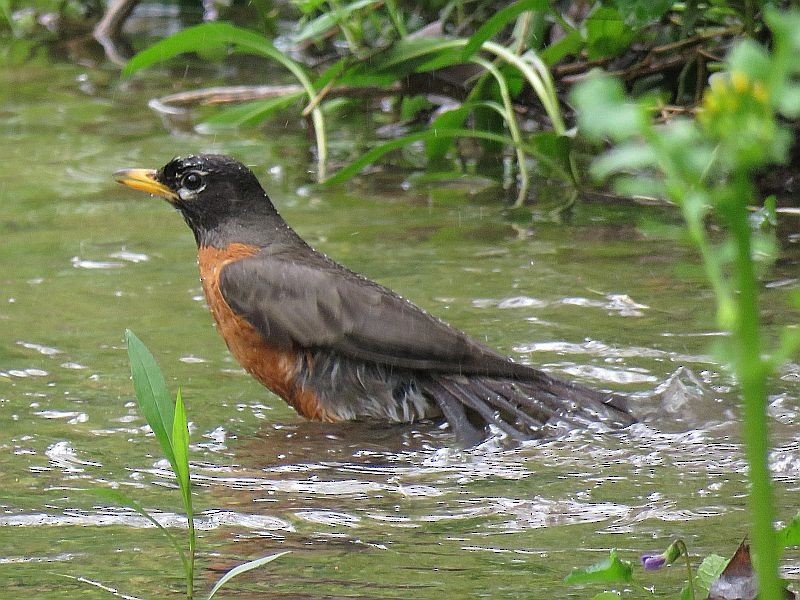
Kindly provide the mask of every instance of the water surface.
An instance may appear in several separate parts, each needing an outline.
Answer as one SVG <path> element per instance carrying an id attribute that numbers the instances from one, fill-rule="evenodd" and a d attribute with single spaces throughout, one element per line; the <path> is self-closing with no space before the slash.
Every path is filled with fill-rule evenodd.
<path id="1" fill-rule="evenodd" d="M 201 554 L 199 586 L 207 588 L 225 570 L 247 559 L 287 549 L 293 553 L 235 583 L 237 597 L 326 598 L 591 597 L 592 591 L 565 587 L 560 581 L 573 566 L 590 564 L 614 546 L 627 558 L 664 548 L 672 537 L 683 537 L 694 552 L 730 554 L 747 531 L 745 465 L 736 424 L 736 390 L 710 349 L 725 340 L 714 328 L 713 300 L 695 254 L 681 237 L 678 216 L 672 208 L 595 201 L 579 203 L 561 222 L 508 215 L 496 199 L 502 192 L 479 178 L 438 185 L 402 184 L 403 172 L 371 176 L 335 190 L 313 187 L 306 133 L 290 116 L 259 131 L 204 136 L 188 131 L 172 135 L 146 107 L 148 97 L 197 84 L 189 75 L 167 70 L 121 84 L 113 71 L 36 64 L 0 68 L 3 151 L 0 161 L 0 451 L 0 597 L 109 598 L 109 592 L 74 578 L 84 578 L 135 597 L 177 597 L 182 591 L 179 562 L 164 539 L 140 516 L 93 496 L 92 488 L 116 487 L 138 500 L 165 525 L 182 526 L 175 483 L 135 406 L 121 334 L 131 327 L 157 355 L 173 389 L 180 385 L 189 411 Z M 512 449 L 495 440 L 470 451 L 457 449 L 448 433 L 429 423 L 407 428 L 307 423 L 248 377 L 230 358 L 203 304 L 190 231 L 168 205 L 113 184 L 111 173 L 124 166 L 159 167 L 174 155 L 208 151 L 230 153 L 252 166 L 286 219 L 313 245 L 515 358 L 596 387 L 627 393 L 647 421 L 622 433 L 600 435 L 585 431 Z M 800 366 L 792 362 L 770 383 L 780 519 L 795 514 L 800 457 L 797 441 Z M 786 310 L 786 294 L 797 287 L 798 247 L 795 238 L 763 289 L 766 325 L 772 333 L 799 316 Z M 331 136 L 341 146 L 357 147 L 358 119 L 344 117 Z M 653 577 L 659 595 L 667 597 L 683 577 L 677 569 Z M 543 199 L 565 192 L 547 188 L 538 191 Z"/>

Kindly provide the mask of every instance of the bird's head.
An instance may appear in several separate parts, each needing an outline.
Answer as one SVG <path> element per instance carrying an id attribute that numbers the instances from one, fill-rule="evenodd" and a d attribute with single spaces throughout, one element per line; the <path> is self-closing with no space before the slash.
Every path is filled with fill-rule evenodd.
<path id="1" fill-rule="evenodd" d="M 254 235 L 254 231 L 272 225 L 277 212 L 255 176 L 246 166 L 226 155 L 201 154 L 184 157 L 176 157 L 159 170 L 135 168 L 117 171 L 114 176 L 118 182 L 138 190 L 162 197 L 179 210 L 194 233 L 199 245 L 205 245 L 219 239 L 223 242 L 246 241 L 232 238 Z M 257 237 L 264 237 L 262 232 Z"/>

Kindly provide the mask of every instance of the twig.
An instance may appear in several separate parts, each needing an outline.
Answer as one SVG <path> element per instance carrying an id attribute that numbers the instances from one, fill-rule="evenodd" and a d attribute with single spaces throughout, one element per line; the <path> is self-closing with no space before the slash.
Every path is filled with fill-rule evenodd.
<path id="1" fill-rule="evenodd" d="M 231 86 L 205 88 L 176 93 L 161 97 L 152 99 L 149 104 L 150 108 L 163 115 L 175 115 L 185 113 L 189 107 L 198 105 L 202 106 L 227 104 L 273 98 L 304 92 L 303 85 L 287 85 Z M 396 93 L 400 91 L 400 86 L 396 84 L 388 88 L 339 86 L 332 88 L 328 94 L 330 96 L 367 96 Z"/>

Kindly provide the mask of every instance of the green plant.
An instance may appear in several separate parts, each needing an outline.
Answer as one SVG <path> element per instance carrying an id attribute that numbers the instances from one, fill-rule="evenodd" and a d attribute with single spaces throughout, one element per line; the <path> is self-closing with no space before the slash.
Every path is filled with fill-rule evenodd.
<path id="1" fill-rule="evenodd" d="M 671 564 L 683 557 L 687 572 L 687 582 L 680 594 L 681 600 L 697 600 L 697 589 L 703 590 L 707 593 L 713 583 L 720 575 L 728 562 L 725 558 L 714 554 L 706 557 L 694 574 L 688 551 L 684 542 L 679 539 L 672 542 L 661 554 L 641 556 L 641 563 L 644 571 L 654 571 Z M 618 583 L 640 585 L 636 580 L 631 563 L 620 558 L 615 550 L 611 550 L 608 557 L 588 567 L 573 569 L 564 581 L 571 584 L 604 583 L 602 584 Z M 619 597 L 617 593 L 603 592 L 594 596 L 592 600 L 606 600 Z"/>
<path id="2" fill-rule="evenodd" d="M 196 549 L 196 541 L 189 460 L 189 437 L 187 416 L 179 389 L 174 404 L 169 393 L 162 373 L 153 355 L 132 331 L 126 330 L 125 335 L 133 382 L 138 405 L 155 436 L 176 477 L 187 521 L 187 538 L 185 548 L 169 530 L 165 528 L 136 501 L 115 490 L 98 490 L 99 494 L 108 499 L 131 508 L 146 518 L 159 529 L 171 543 L 180 557 L 186 581 L 186 598 L 194 598 L 194 576 Z M 208 596 L 209 600 L 232 578 L 268 563 L 288 553 L 282 552 L 246 562 L 230 570 L 215 585 Z"/>
<path id="3" fill-rule="evenodd" d="M 337 106 L 331 99 L 342 95 L 389 94 L 399 96 L 422 96 L 426 88 L 410 83 L 412 77 L 427 74 L 433 79 L 451 69 L 462 74 L 466 63 L 481 67 L 463 83 L 464 98 L 458 92 L 429 124 L 404 136 L 376 146 L 337 172 L 328 182 L 342 182 L 385 155 L 408 144 L 424 142 L 428 164 L 437 168 L 459 138 L 476 138 L 490 157 L 502 149 L 512 149 L 516 159 L 506 173 L 516 172 L 517 206 L 527 199 L 533 168 L 577 186 L 572 137 L 566 129 L 552 74 L 553 67 L 570 63 L 566 73 L 579 73 L 593 63 L 605 64 L 620 55 L 643 56 L 626 69 L 625 78 L 641 88 L 657 88 L 675 97 L 677 102 L 694 100 L 711 56 L 721 53 L 731 36 L 758 32 L 760 2 L 675 3 L 670 0 L 612 0 L 589 4 L 584 11 L 562 13 L 549 0 L 517 0 L 506 5 L 492 0 L 474 0 L 466 11 L 464 2 L 400 4 L 393 0 L 294 0 L 301 16 L 296 32 L 288 38 L 296 51 L 313 46 L 326 57 L 321 68 L 303 66 L 302 51 L 289 56 L 260 34 L 223 23 L 211 23 L 189 28 L 151 46 L 133 58 L 124 71 L 125 75 L 188 51 L 207 56 L 209 50 L 225 49 L 267 57 L 286 67 L 300 83 L 299 90 L 222 110 L 203 124 L 207 127 L 254 125 L 304 99 L 303 116 L 311 116 L 316 137 L 318 180 L 326 181 L 328 146 L 323 110 Z M 535 125 L 531 117 L 540 113 L 537 102 L 549 119 L 551 131 Z M 633 42 L 652 48 L 651 53 L 640 53 Z"/>
<path id="4" fill-rule="evenodd" d="M 778 571 L 780 547 L 773 525 L 775 514 L 768 462 L 767 378 L 800 348 L 800 328 L 786 327 L 777 346 L 770 349 L 760 323 L 758 292 L 760 270 L 768 267 L 776 254 L 772 237 L 753 225 L 751 210 L 757 196 L 752 181 L 755 170 L 786 159 L 791 136 L 779 117 L 800 117 L 800 12 L 780 13 L 770 10 L 765 18 L 773 33 L 772 52 L 750 40 L 739 43 L 728 56 L 728 72 L 717 76 L 707 91 L 697 120 L 676 119 L 664 126 L 655 126 L 652 116 L 656 103 L 651 97 L 635 103 L 626 97 L 619 81 L 597 76 L 576 89 L 572 97 L 579 110 L 580 129 L 588 138 L 609 138 L 617 145 L 592 165 L 592 174 L 602 178 L 616 173 L 616 188 L 623 193 L 649 194 L 671 199 L 681 208 L 689 235 L 700 252 L 708 279 L 716 295 L 718 325 L 730 334 L 730 343 L 719 349 L 741 387 L 744 441 L 749 465 L 752 538 L 762 598 L 781 598 Z M 722 239 L 712 236 L 705 224 L 712 219 L 722 231 Z M 793 300 L 800 307 L 800 294 L 795 293 Z"/>
<path id="5" fill-rule="evenodd" d="M 342 59 L 327 69 L 314 82 L 304 67 L 276 49 L 270 41 L 253 32 L 224 23 L 209 23 L 186 29 L 155 44 L 132 58 L 122 73 L 127 74 L 187 52 L 207 51 L 214 48 L 230 48 L 235 52 L 255 54 L 277 61 L 285 67 L 300 81 L 308 102 L 305 112 L 311 112 L 317 141 L 318 173 L 321 182 L 326 179 L 327 145 L 323 115 L 320 105 L 333 82 L 351 87 L 384 86 L 414 73 L 422 73 L 465 62 L 472 62 L 482 67 L 496 82 L 498 99 L 471 99 L 438 119 L 427 130 L 381 145 L 330 179 L 337 183 L 355 174 L 365 165 L 397 147 L 419 140 L 427 141 L 431 159 L 443 155 L 450 144 L 442 145 L 442 140 L 451 140 L 456 137 L 473 137 L 502 143 L 515 149 L 521 177 L 517 203 L 521 205 L 530 186 L 526 162 L 528 154 L 543 155 L 543 146 L 523 140 L 512 100 L 512 87 L 508 75 L 493 63 L 477 54 L 482 51 L 514 69 L 535 91 L 552 123 L 557 136 L 565 138 L 566 132 L 553 82 L 546 65 L 532 52 L 521 56 L 502 45 L 486 40 L 476 44 L 465 38 L 435 38 L 403 39 L 366 61 L 355 63 Z M 215 124 L 241 124 L 255 122 L 299 99 L 300 93 L 281 98 L 256 101 L 225 111 L 214 119 Z M 489 110 L 498 114 L 510 132 L 509 136 L 496 131 L 466 130 L 461 127 L 469 113 L 476 110 Z M 558 154 L 555 158 L 568 176 L 573 177 L 568 144 L 557 146 Z M 492 23 L 487 23 L 488 33 L 483 28 L 476 33 L 478 41 L 491 34 Z M 472 90 L 482 90 L 483 86 L 476 85 Z"/>

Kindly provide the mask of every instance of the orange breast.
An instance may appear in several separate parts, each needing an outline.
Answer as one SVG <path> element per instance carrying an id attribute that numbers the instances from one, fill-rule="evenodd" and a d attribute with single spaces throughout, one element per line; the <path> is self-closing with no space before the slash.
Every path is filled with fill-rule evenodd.
<path id="1" fill-rule="evenodd" d="M 223 298 L 219 284 L 220 271 L 227 264 L 253 255 L 260 249 L 256 246 L 234 243 L 225 248 L 201 247 L 198 252 L 200 275 L 206 299 L 219 331 L 235 359 L 257 380 L 285 400 L 306 418 L 323 421 L 337 421 L 336 416 L 325 409 L 314 392 L 296 384 L 299 368 L 298 351 L 279 350 L 271 347 L 251 324 L 233 311 Z"/>

